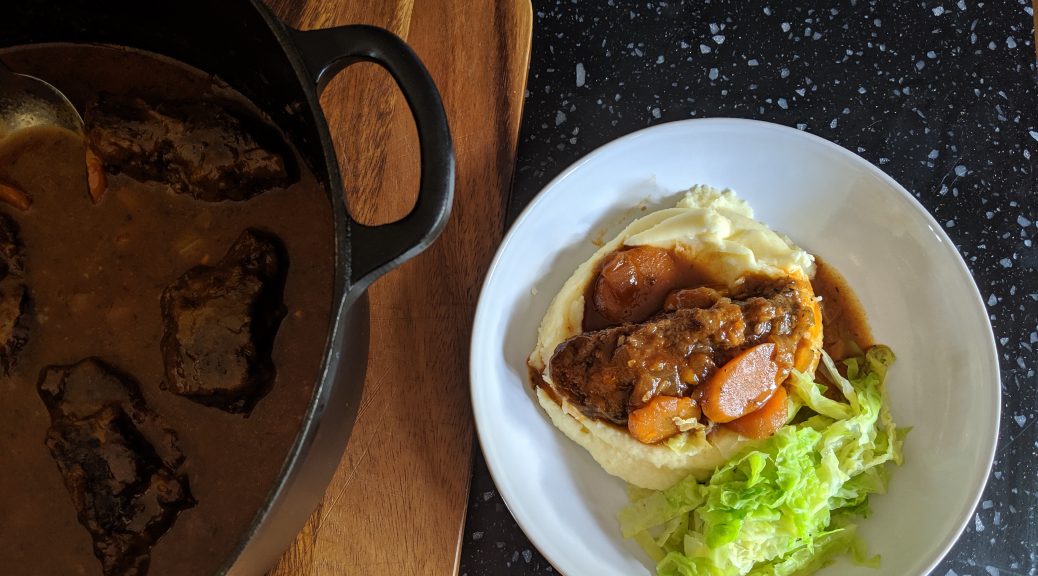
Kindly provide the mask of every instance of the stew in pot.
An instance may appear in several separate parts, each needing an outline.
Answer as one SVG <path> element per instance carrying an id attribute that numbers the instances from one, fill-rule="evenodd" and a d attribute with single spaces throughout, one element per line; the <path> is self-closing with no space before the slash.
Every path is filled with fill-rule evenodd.
<path id="1" fill-rule="evenodd" d="M 7 50 L 0 56 L 12 69 L 47 79 L 65 93 L 85 115 L 86 138 L 58 129 L 34 129 L 0 140 L 0 538 L 0 565 L 7 574 L 203 574 L 215 572 L 232 552 L 275 482 L 311 397 L 327 336 L 333 286 L 333 230 L 327 195 L 280 132 L 249 101 L 213 77 L 166 58 L 116 47 L 50 45 Z"/>

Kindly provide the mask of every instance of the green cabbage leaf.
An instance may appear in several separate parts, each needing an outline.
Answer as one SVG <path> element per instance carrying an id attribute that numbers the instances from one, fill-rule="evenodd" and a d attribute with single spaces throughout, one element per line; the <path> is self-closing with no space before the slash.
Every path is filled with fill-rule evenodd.
<path id="1" fill-rule="evenodd" d="M 844 360 L 845 377 L 824 352 L 820 370 L 835 391 L 803 374 L 794 372 L 789 382 L 792 421 L 771 437 L 748 445 L 702 483 L 690 476 L 664 491 L 631 490 L 631 502 L 618 514 L 623 535 L 636 541 L 657 564 L 658 576 L 778 576 L 810 574 L 846 554 L 854 562 L 878 567 L 879 557 L 869 557 L 856 531 L 855 519 L 868 515 L 869 495 L 885 492 L 889 474 L 887 462 L 902 463 L 902 444 L 908 429 L 896 428 L 885 401 L 884 380 L 895 356 L 887 346 L 874 346 L 863 356 Z"/>

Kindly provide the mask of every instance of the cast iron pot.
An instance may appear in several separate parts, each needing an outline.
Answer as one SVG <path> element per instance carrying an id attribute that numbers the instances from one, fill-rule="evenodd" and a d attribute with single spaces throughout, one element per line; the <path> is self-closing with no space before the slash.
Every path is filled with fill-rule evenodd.
<path id="1" fill-rule="evenodd" d="M 280 126 L 326 189 L 334 218 L 336 276 L 331 325 L 317 383 L 302 424 L 274 486 L 221 573 L 260 574 L 272 567 L 317 505 L 340 460 L 355 419 L 366 368 L 368 348 L 369 310 L 364 291 L 375 279 L 428 247 L 445 226 L 452 202 L 454 171 L 452 144 L 441 100 L 430 77 L 414 53 L 395 35 L 371 26 L 352 26 L 310 31 L 293 30 L 278 20 L 257 0 L 179 0 L 159 3 L 134 0 L 51 0 L 6 3 L 0 22 L 0 48 L 37 43 L 99 43 L 121 45 L 165 55 L 217 76 L 252 100 Z M 336 155 L 319 102 L 319 93 L 335 74 L 356 61 L 374 61 L 388 70 L 399 84 L 414 115 L 420 142 L 421 164 L 420 189 L 414 209 L 400 221 L 372 228 L 353 221 L 346 209 Z"/>

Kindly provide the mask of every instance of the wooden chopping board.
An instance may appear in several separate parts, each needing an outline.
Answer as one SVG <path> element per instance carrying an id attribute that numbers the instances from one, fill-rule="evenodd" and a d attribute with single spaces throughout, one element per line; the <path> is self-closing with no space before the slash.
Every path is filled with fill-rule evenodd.
<path id="1" fill-rule="evenodd" d="M 457 183 L 452 217 L 445 231 L 432 248 L 375 283 L 371 289 L 371 353 L 359 415 L 346 452 L 319 508 L 271 574 L 276 576 L 362 574 L 456 574 L 470 478 L 473 427 L 468 392 L 468 351 L 471 322 L 483 278 L 501 237 L 507 195 L 513 170 L 530 50 L 532 14 L 530 0 L 266 0 L 287 24 L 304 29 L 363 23 L 386 27 L 408 42 L 428 68 L 444 99 L 457 157 Z M 349 205 L 354 216 L 366 224 L 386 223 L 406 214 L 413 204 L 418 182 L 418 141 L 407 105 L 390 77 L 375 64 L 354 64 L 331 83 L 321 100 L 338 151 Z"/>

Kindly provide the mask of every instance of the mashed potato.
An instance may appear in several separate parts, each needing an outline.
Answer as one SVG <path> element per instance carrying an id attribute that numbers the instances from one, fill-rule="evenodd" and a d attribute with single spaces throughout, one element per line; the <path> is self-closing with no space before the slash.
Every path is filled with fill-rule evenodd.
<path id="1" fill-rule="evenodd" d="M 751 207 L 731 191 L 699 185 L 691 188 L 673 208 L 656 211 L 634 221 L 578 268 L 554 298 L 539 328 L 537 345 L 529 359 L 530 366 L 540 373 L 547 387 L 552 385 L 548 364 L 557 346 L 567 339 L 581 333 L 587 288 L 594 279 L 602 260 L 621 247 L 650 246 L 672 250 L 707 274 L 713 284 L 732 287 L 749 274 L 793 278 L 804 288 L 805 304 L 814 309 L 816 322 L 809 344 L 798 349 L 796 367 L 814 371 L 821 345 L 821 316 L 810 288 L 809 278 L 814 274 L 814 258 L 781 235 L 754 219 Z M 746 440 L 722 428 L 714 429 L 706 438 L 700 429 L 687 431 L 667 442 L 651 445 L 641 443 L 620 427 L 588 418 L 561 396 L 538 388 L 538 400 L 553 422 L 565 435 L 588 450 L 606 471 L 643 488 L 663 489 L 691 473 L 706 477 Z"/>

